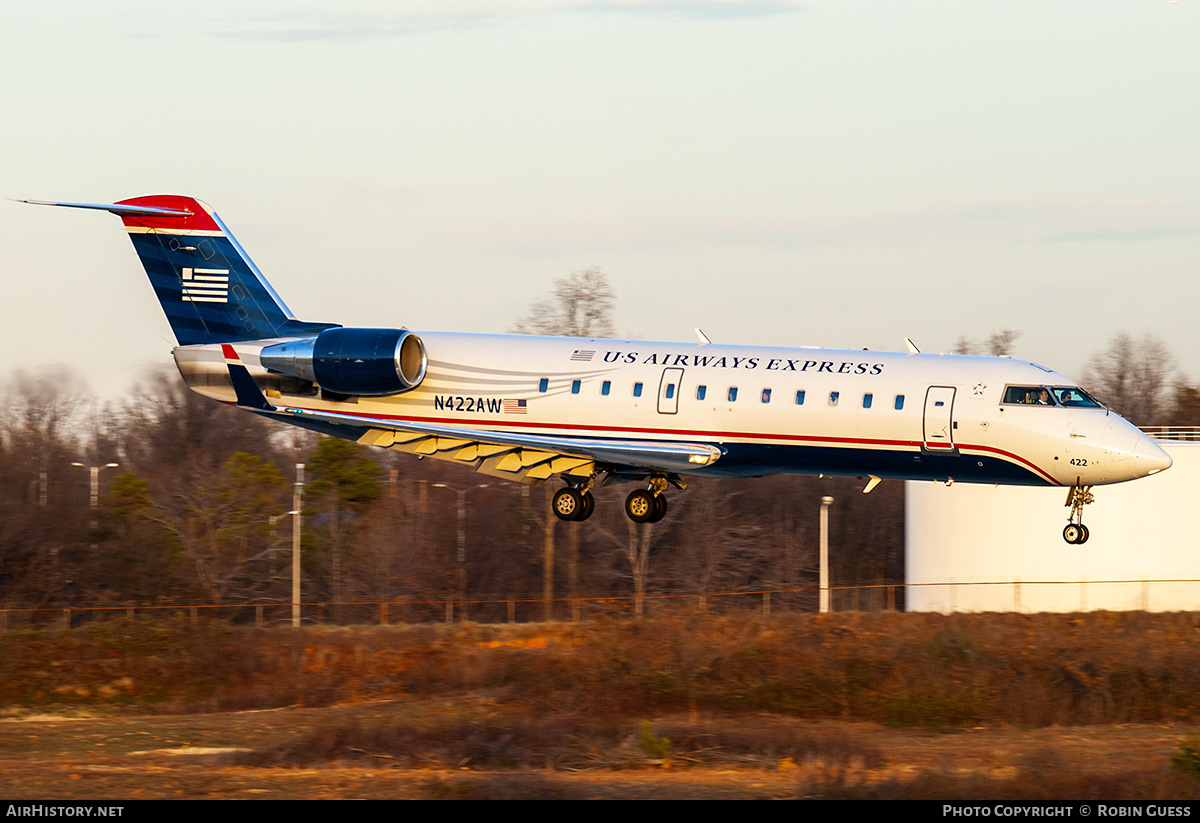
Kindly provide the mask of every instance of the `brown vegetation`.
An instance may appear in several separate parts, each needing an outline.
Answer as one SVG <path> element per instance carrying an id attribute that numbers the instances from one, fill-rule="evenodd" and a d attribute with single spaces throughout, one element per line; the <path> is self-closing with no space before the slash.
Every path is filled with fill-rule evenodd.
<path id="1" fill-rule="evenodd" d="M 600 620 L 574 624 L 408 626 L 367 629 L 253 629 L 212 622 L 120 620 L 69 631 L 10 632 L 0 637 L 0 657 L 5 663 L 0 698 L 5 704 L 134 704 L 142 711 L 222 710 L 471 693 L 481 689 L 551 711 L 568 709 L 647 715 L 674 711 L 769 712 L 800 717 L 853 719 L 902 726 L 953 727 L 1004 724 L 1024 726 L 1200 722 L 1200 614 L 994 615 L 843 614 L 823 616 L 708 617 L 682 613 L 643 621 Z"/>
<path id="2" fill-rule="evenodd" d="M 957 615 L 855 614 L 729 618 L 680 613 L 638 621 L 596 620 L 577 624 L 431 625 L 350 629 L 255 629 L 214 622 L 124 620 L 95 623 L 70 631 L 23 631 L 0 634 L 0 698 L 10 719 L 38 712 L 104 714 L 109 721 L 0 723 L 0 789 L 16 797 L 35 785 L 40 796 L 255 796 L 253 792 L 289 797 L 912 797 L 1013 799 L 1194 797 L 1199 793 L 1194 738 L 1200 718 L 1200 616 L 1187 614 Z M 185 764 L 170 753 L 215 748 L 227 753 L 190 755 Z"/>

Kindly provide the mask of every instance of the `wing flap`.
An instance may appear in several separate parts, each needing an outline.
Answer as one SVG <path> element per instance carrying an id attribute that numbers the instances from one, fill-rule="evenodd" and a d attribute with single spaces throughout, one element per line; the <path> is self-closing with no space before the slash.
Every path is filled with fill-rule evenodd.
<path id="1" fill-rule="evenodd" d="M 366 428 L 358 442 L 463 463 L 474 463 L 477 471 L 527 482 L 541 482 L 555 474 L 585 475 L 594 471 L 595 464 L 668 472 L 693 472 L 712 464 L 723 455 L 723 450 L 711 444 L 670 441 L 575 437 L 454 427 L 279 406 L 265 413 L 334 425 Z"/>

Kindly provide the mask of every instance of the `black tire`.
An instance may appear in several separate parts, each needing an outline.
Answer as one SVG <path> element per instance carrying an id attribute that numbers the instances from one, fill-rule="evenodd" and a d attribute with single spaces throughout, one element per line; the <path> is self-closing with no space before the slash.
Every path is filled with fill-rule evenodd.
<path id="1" fill-rule="evenodd" d="M 568 487 L 562 489 L 553 496 L 552 506 L 554 513 L 560 520 L 567 521 L 575 520 L 582 509 L 584 504 L 582 499 L 578 492 Z"/>
<path id="2" fill-rule="evenodd" d="M 1080 525 L 1070 523 L 1063 529 L 1063 538 L 1068 544 L 1077 545 L 1082 543 L 1086 538 L 1086 530 Z"/>
<path id="3" fill-rule="evenodd" d="M 589 491 L 581 495 L 582 504 L 574 520 L 578 522 L 586 521 L 593 514 L 595 507 L 595 501 L 593 496 Z"/>
<path id="4" fill-rule="evenodd" d="M 1090 532 L 1086 526 L 1080 523 L 1079 527 L 1082 533 L 1080 538 L 1077 542 L 1077 545 L 1081 545 L 1087 542 L 1090 536 Z"/>
<path id="5" fill-rule="evenodd" d="M 654 496 L 655 504 L 655 512 L 653 518 L 648 522 L 656 523 L 660 521 L 666 516 L 668 508 L 668 502 L 666 496 L 660 493 Z"/>
<path id="6" fill-rule="evenodd" d="M 647 490 L 637 489 L 627 497 L 625 506 L 627 516 L 636 523 L 642 523 L 651 522 L 657 511 L 657 506 L 654 495 Z"/>

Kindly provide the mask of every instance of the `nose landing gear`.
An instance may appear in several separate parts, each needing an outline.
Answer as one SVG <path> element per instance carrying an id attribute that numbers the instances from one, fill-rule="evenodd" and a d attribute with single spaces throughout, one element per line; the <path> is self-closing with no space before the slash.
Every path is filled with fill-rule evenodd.
<path id="1" fill-rule="evenodd" d="M 1068 544 L 1080 545 L 1086 542 L 1090 535 L 1088 528 L 1082 523 L 1083 507 L 1094 501 L 1094 495 L 1090 492 L 1091 486 L 1083 486 L 1077 482 L 1069 491 L 1065 505 L 1070 507 L 1069 523 L 1063 530 L 1063 538 Z"/>

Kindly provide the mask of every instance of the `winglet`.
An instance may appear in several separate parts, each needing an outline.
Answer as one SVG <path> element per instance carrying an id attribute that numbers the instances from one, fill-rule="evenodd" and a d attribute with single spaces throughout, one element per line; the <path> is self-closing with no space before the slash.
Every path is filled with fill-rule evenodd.
<path id="1" fill-rule="evenodd" d="M 268 403 L 264 395 L 247 370 L 233 346 L 228 344 L 222 344 L 222 350 L 229 372 L 232 384 L 236 394 L 238 406 L 246 409 L 265 411 L 276 411 L 275 407 Z"/>

